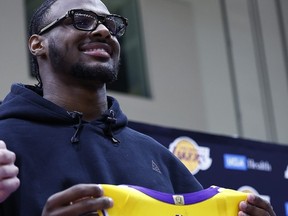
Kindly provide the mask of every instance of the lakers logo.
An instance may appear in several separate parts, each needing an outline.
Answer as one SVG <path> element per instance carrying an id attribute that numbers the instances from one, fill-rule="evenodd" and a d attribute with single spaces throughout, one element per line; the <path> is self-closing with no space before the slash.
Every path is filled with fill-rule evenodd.
<path id="1" fill-rule="evenodd" d="M 210 167 L 212 163 L 212 159 L 210 157 L 210 149 L 206 147 L 199 147 L 195 141 L 188 137 L 178 137 L 174 142 L 170 144 L 169 149 L 173 154 L 181 160 L 181 161 L 188 169 L 192 174 L 196 174 L 199 170 L 206 170 Z"/>

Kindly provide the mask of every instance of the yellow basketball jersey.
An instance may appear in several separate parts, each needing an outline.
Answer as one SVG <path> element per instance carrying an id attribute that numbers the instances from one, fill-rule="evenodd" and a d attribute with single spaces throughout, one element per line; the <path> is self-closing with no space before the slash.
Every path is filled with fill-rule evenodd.
<path id="1" fill-rule="evenodd" d="M 126 186 L 122 185 L 118 186 L 112 185 L 102 184 L 105 196 L 111 197 L 114 201 L 114 206 L 111 208 L 97 213 L 101 216 L 237 216 L 239 202 L 247 199 L 247 193 L 241 192 L 234 190 L 212 186 L 206 189 L 197 192 L 182 194 L 168 194 L 137 186 Z"/>

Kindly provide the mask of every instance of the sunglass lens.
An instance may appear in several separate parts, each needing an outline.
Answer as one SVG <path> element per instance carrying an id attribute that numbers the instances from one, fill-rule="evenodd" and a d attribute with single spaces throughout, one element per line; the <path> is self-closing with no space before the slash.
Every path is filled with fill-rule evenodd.
<path id="1" fill-rule="evenodd" d="M 95 25 L 97 24 L 97 20 L 96 22 L 95 17 L 89 14 L 79 13 L 75 13 L 74 16 L 74 25 L 79 29 L 86 30 L 90 30 L 94 28 L 94 24 Z"/>

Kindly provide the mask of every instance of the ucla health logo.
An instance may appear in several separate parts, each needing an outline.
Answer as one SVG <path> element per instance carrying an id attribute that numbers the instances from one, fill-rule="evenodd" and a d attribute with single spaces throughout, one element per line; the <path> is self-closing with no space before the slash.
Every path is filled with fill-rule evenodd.
<path id="1" fill-rule="evenodd" d="M 256 161 L 256 160 L 251 158 L 247 158 L 245 155 L 229 154 L 224 154 L 223 158 L 224 160 L 224 167 L 227 169 L 237 170 L 246 171 L 249 169 L 250 170 L 254 170 L 270 172 L 272 171 L 272 165 L 267 161 L 262 160 L 260 161 Z"/>
<path id="2" fill-rule="evenodd" d="M 247 160 L 246 156 L 231 154 L 224 154 L 224 167 L 227 169 L 237 170 L 241 170 L 246 171 L 247 169 Z"/>
<path id="3" fill-rule="evenodd" d="M 185 165 L 192 174 L 195 174 L 199 172 L 199 170 L 206 170 L 210 168 L 212 163 L 212 159 L 210 157 L 210 148 L 206 147 L 201 147 L 192 139 L 188 137 L 180 137 L 176 139 L 170 144 L 169 149 L 175 156 L 179 158 L 184 165 Z"/>

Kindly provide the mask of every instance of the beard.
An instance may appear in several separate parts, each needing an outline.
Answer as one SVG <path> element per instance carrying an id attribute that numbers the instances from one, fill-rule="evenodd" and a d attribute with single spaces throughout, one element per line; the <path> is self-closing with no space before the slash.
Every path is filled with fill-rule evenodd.
<path id="1" fill-rule="evenodd" d="M 69 66 L 70 63 L 64 57 L 69 55 L 67 53 L 61 56 L 61 51 L 57 47 L 55 41 L 52 39 L 50 39 L 49 46 L 49 57 L 51 61 L 51 63 L 55 71 L 69 71 L 65 73 L 67 73 L 76 78 L 78 78 L 84 80 L 92 80 L 104 83 L 110 83 L 116 80 L 117 80 L 119 68 L 119 60 L 113 61 L 113 64 L 107 65 L 101 65 L 101 64 L 93 66 L 88 65 L 82 62 L 78 62 L 73 64 Z M 64 67 L 67 66 L 68 64 L 68 67 Z"/>
<path id="2" fill-rule="evenodd" d="M 116 65 L 116 64 L 111 67 L 101 65 L 95 66 L 88 66 L 83 63 L 76 63 L 71 66 L 71 75 L 77 78 L 85 80 L 92 80 L 99 81 L 105 83 L 110 83 L 116 80 L 117 80 L 119 68 L 119 64 Z"/>

